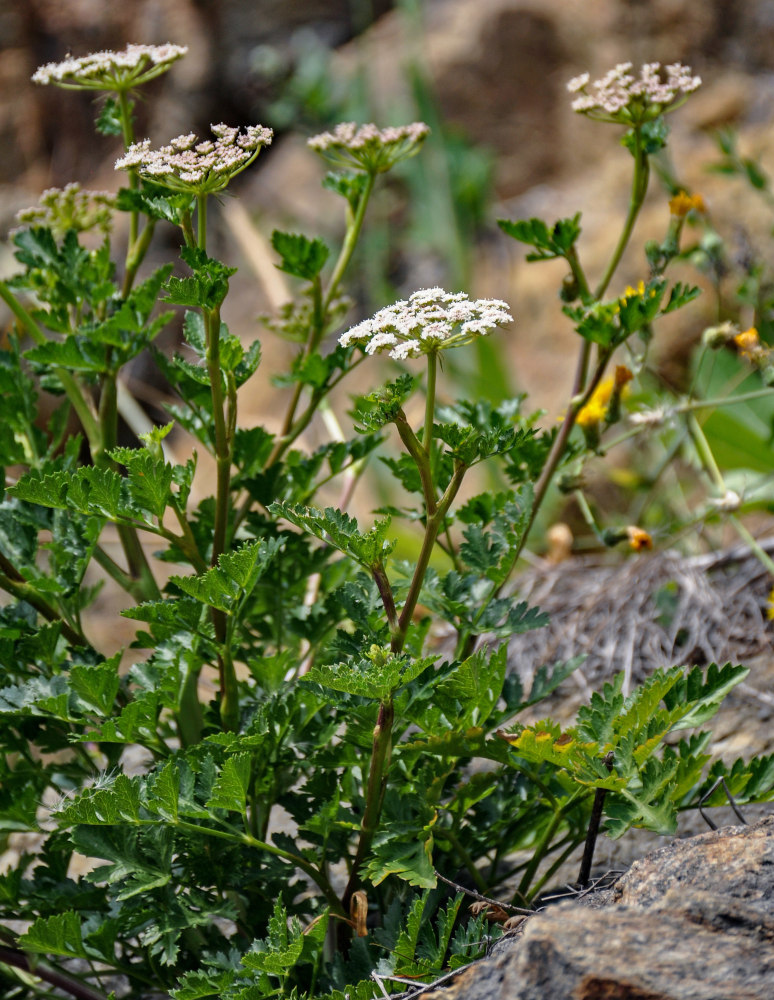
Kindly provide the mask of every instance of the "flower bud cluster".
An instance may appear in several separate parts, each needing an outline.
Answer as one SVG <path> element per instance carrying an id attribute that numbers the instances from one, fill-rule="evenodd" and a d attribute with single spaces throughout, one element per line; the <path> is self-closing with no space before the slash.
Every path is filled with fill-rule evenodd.
<path id="1" fill-rule="evenodd" d="M 244 131 L 221 123 L 210 127 L 216 139 L 197 142 L 197 136 L 192 133 L 176 137 L 169 145 L 152 150 L 149 138 L 131 145 L 123 156 L 116 161 L 116 169 L 136 169 L 139 174 L 173 190 L 200 194 L 218 192 L 225 188 L 231 179 L 254 160 L 262 147 L 271 144 L 273 131 L 260 125 L 248 126 Z"/>
<path id="2" fill-rule="evenodd" d="M 82 232 L 98 229 L 105 234 L 109 233 L 112 227 L 116 198 L 108 192 L 83 190 L 77 182 L 72 182 L 62 189 L 51 188 L 44 191 L 38 205 L 19 211 L 16 216 L 17 221 L 23 225 L 46 225 L 57 235 L 62 235 L 70 229 Z"/>
<path id="3" fill-rule="evenodd" d="M 599 80 L 590 83 L 590 75 L 585 73 L 569 81 L 567 88 L 570 92 L 580 94 L 572 103 L 572 109 L 595 120 L 634 125 L 641 124 L 677 107 L 702 84 L 700 77 L 693 75 L 690 68 L 678 63 L 668 65 L 663 68 L 656 62 L 643 65 L 638 79 L 630 73 L 632 62 L 625 62 L 618 65 Z"/>
<path id="4" fill-rule="evenodd" d="M 470 300 L 465 293 L 449 293 L 439 287 L 416 291 L 408 300 L 400 301 L 377 312 L 373 317 L 354 326 L 340 337 L 339 343 L 344 347 L 359 343 L 367 354 L 388 353 L 391 358 L 402 360 L 467 344 L 479 336 L 485 336 L 498 327 L 514 321 L 505 302 L 493 299 Z"/>
<path id="5" fill-rule="evenodd" d="M 53 84 L 70 89 L 87 89 L 117 92 L 125 91 L 140 85 L 167 71 L 172 64 L 187 53 L 187 47 L 168 43 L 163 45 L 130 44 L 120 52 L 107 50 L 89 54 L 80 58 L 69 57 L 63 61 L 49 63 L 38 68 L 32 78 L 33 82 L 41 84 Z"/>
<path id="6" fill-rule="evenodd" d="M 397 163 L 417 154 L 430 130 L 426 124 L 417 122 L 407 125 L 380 129 L 374 124 L 358 125 L 352 122 L 338 124 L 332 132 L 324 132 L 309 139 L 307 145 L 340 167 L 361 170 L 374 174 L 388 171 Z"/>

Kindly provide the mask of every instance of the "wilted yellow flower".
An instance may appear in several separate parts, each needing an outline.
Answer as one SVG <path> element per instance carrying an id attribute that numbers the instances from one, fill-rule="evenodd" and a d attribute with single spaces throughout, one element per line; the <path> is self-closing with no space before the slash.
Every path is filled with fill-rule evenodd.
<path id="1" fill-rule="evenodd" d="M 683 191 L 679 191 L 669 202 L 670 213 L 675 216 L 684 217 L 692 210 L 703 214 L 706 210 L 705 202 L 703 198 L 700 194 L 690 195 Z"/>
<path id="2" fill-rule="evenodd" d="M 629 525 L 626 529 L 626 534 L 631 548 L 635 551 L 640 551 L 644 549 L 652 549 L 653 545 L 652 538 L 648 532 L 634 525 Z"/>

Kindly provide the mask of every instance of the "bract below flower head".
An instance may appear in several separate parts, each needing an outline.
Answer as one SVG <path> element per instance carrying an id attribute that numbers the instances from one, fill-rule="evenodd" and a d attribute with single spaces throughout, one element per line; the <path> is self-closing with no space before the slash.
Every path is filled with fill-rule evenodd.
<path id="1" fill-rule="evenodd" d="M 149 139 L 131 145 L 123 156 L 116 161 L 116 169 L 135 169 L 140 175 L 174 191 L 188 192 L 192 194 L 211 194 L 223 190 L 232 178 L 242 171 L 256 158 L 262 147 L 271 144 L 273 131 L 260 125 L 248 126 L 243 130 L 222 124 L 210 126 L 215 139 L 198 142 L 196 135 L 192 133 L 176 137 L 170 144 L 153 150 Z"/>
<path id="2" fill-rule="evenodd" d="M 600 79 L 591 83 L 589 74 L 585 73 L 569 81 L 566 89 L 579 95 L 572 103 L 572 109 L 595 120 L 629 125 L 640 125 L 676 108 L 701 85 L 700 77 L 693 75 L 690 68 L 678 63 L 668 65 L 663 68 L 656 61 L 642 66 L 639 79 L 630 73 L 633 63 L 625 62 L 618 65 Z"/>
<path id="3" fill-rule="evenodd" d="M 338 124 L 332 132 L 325 132 L 308 139 L 308 145 L 327 159 L 341 167 L 360 170 L 375 174 L 388 171 L 397 163 L 416 154 L 430 131 L 426 124 L 417 122 L 407 125 L 380 129 L 374 124 L 358 125 L 352 122 Z"/>
<path id="4" fill-rule="evenodd" d="M 172 64 L 187 53 L 187 47 L 168 43 L 163 45 L 150 45 L 130 44 L 120 52 L 107 50 L 89 54 L 79 58 L 69 57 L 63 61 L 49 63 L 38 68 L 32 78 L 33 82 L 41 84 L 52 84 L 69 89 L 103 90 L 117 93 L 124 92 L 145 83 L 167 71 Z"/>
<path id="5" fill-rule="evenodd" d="M 391 358 L 401 360 L 464 345 L 481 336 L 486 336 L 496 328 L 513 321 L 507 303 L 494 299 L 470 300 L 466 293 L 449 293 L 439 287 L 416 291 L 408 300 L 402 300 L 377 312 L 373 317 L 358 324 L 343 334 L 338 341 L 343 347 L 359 343 L 367 354 L 388 353 Z"/>

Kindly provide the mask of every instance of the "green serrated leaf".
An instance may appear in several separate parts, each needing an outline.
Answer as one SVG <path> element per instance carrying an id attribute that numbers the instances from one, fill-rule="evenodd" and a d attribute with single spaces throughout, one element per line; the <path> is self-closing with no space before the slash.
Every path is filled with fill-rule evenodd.
<path id="1" fill-rule="evenodd" d="M 19 946 L 26 951 L 38 954 L 62 955 L 68 957 L 86 958 L 87 954 L 82 937 L 80 916 L 75 912 L 67 911 L 48 917 L 39 917 L 19 939 Z"/>
<path id="2" fill-rule="evenodd" d="M 282 547 L 284 540 L 276 538 L 247 544 L 232 552 L 222 554 L 217 565 L 199 576 L 173 576 L 170 580 L 186 594 L 198 601 L 225 612 L 230 613 L 250 594 L 273 558 Z"/>
<path id="3" fill-rule="evenodd" d="M 271 514 L 282 518 L 351 556 L 367 569 L 381 564 L 397 543 L 385 541 L 390 524 L 390 517 L 376 521 L 372 529 L 365 533 L 359 531 L 357 521 L 346 513 L 330 507 L 323 510 L 279 501 L 268 506 Z"/>
<path id="4" fill-rule="evenodd" d="M 390 822 L 383 825 L 375 836 L 372 845 L 372 855 L 364 867 L 365 874 L 375 885 L 379 885 L 391 874 L 412 885 L 422 888 L 434 888 L 437 883 L 432 861 L 433 839 L 432 826 L 428 825 L 418 831 L 413 823 Z"/>
<path id="5" fill-rule="evenodd" d="M 211 796 L 206 804 L 208 809 L 223 809 L 238 812 L 246 816 L 246 799 L 249 788 L 251 771 L 251 755 L 247 753 L 239 753 L 227 758 L 222 767 L 213 787 Z"/>
<path id="6" fill-rule="evenodd" d="M 301 235 L 282 232 L 274 229 L 271 239 L 272 246 L 282 259 L 279 269 L 294 276 L 310 281 L 316 277 L 322 269 L 330 253 L 328 247 L 319 239 L 310 240 Z"/>
<path id="7" fill-rule="evenodd" d="M 415 679 L 436 660 L 435 656 L 413 659 L 405 654 L 401 655 L 386 654 L 377 647 L 373 647 L 374 655 L 369 658 L 334 664 L 317 664 L 305 675 L 305 679 L 329 689 L 381 701 L 388 701 L 395 692 Z"/>

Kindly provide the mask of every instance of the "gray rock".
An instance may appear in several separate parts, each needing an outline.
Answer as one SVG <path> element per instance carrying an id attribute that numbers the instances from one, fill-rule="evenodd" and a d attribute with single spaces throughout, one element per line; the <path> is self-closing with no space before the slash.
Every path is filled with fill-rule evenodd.
<path id="1" fill-rule="evenodd" d="M 496 955 L 468 968 L 443 989 L 427 991 L 420 996 L 446 1000 L 664 1000 L 771 1000 L 774 988 L 774 815 L 750 827 L 731 827 L 669 844 L 635 863 L 613 889 L 562 904 L 528 918 L 512 936 L 503 940 Z"/>

